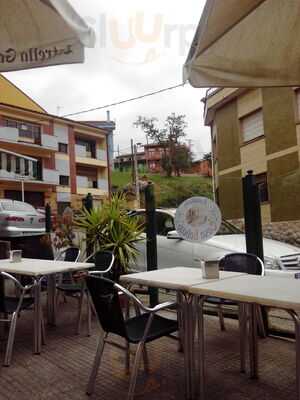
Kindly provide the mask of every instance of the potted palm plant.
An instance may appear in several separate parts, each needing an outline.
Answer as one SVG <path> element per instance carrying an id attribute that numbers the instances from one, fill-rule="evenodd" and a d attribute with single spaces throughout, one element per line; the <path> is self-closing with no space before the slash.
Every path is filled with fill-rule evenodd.
<path id="1" fill-rule="evenodd" d="M 91 210 L 83 209 L 80 214 L 76 217 L 75 222 L 78 228 L 85 230 L 86 234 L 87 246 L 94 252 L 100 250 L 112 251 L 115 257 L 115 261 L 112 273 L 112 279 L 118 281 L 121 274 L 128 273 L 130 269 L 130 265 L 135 261 L 138 254 L 136 247 L 137 242 L 143 240 L 142 235 L 143 229 L 137 218 L 128 215 L 126 208 L 126 201 L 124 195 L 120 194 L 114 194 L 110 201 L 106 201 L 101 208 L 95 208 Z"/>

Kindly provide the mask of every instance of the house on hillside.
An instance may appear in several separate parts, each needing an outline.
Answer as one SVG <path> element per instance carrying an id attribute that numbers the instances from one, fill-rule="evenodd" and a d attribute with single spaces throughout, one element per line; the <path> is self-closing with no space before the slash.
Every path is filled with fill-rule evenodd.
<path id="1" fill-rule="evenodd" d="M 259 188 L 261 200 L 261 210 L 263 223 L 279 223 L 300 220 L 300 175 L 299 168 L 300 146 L 300 90 L 296 88 L 233 89 L 224 89 L 210 90 L 204 100 L 205 108 L 205 124 L 211 127 L 211 132 L 213 155 L 213 175 L 216 198 L 221 208 L 224 217 L 228 219 L 239 219 L 243 217 L 242 177 L 246 175 L 248 170 L 252 170 L 256 178 Z"/>
<path id="2" fill-rule="evenodd" d="M 133 166 L 133 157 L 131 153 L 126 153 L 128 154 L 123 154 L 116 157 L 114 161 L 114 166 L 121 171 L 127 171 L 132 170 Z M 145 152 L 137 152 L 137 160 L 138 170 L 143 172 L 146 168 L 146 163 Z"/>
<path id="3" fill-rule="evenodd" d="M 109 196 L 109 182 L 108 141 L 109 129 L 97 127 L 97 126 L 64 118 L 49 114 L 29 97 L 1 75 L 0 76 L 0 198 L 21 199 L 21 180 L 24 180 L 25 200 L 36 207 L 43 207 L 48 202 L 54 211 L 62 211 L 67 205 L 76 208 L 82 207 L 82 200 L 89 192 L 93 195 L 96 205 Z"/>
<path id="4" fill-rule="evenodd" d="M 212 169 L 211 160 L 203 159 L 201 160 L 200 160 L 192 162 L 191 173 L 207 177 L 212 177 Z"/>

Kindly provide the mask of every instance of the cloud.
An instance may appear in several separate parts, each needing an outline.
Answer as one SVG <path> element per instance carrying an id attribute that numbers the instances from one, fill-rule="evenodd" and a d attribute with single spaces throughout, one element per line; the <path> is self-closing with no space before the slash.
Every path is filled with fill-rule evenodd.
<path id="1" fill-rule="evenodd" d="M 97 43 L 95 49 L 86 49 L 86 60 L 85 64 L 60 66 L 6 74 L 5 75 L 31 96 L 51 113 L 57 113 L 58 106 L 61 114 L 66 114 L 111 103 L 128 98 L 134 97 L 182 82 L 182 68 L 205 1 L 201 0 L 188 0 L 176 4 L 170 0 L 159 1 L 133 0 L 126 2 L 115 0 L 100 2 L 96 0 L 70 0 L 71 3 L 82 16 L 86 18 L 96 31 Z M 187 139 L 191 139 L 198 156 L 210 149 L 209 129 L 203 125 L 203 106 L 200 101 L 206 91 L 192 88 L 188 86 L 145 99 L 111 108 L 111 115 L 117 124 L 115 139 L 115 147 L 126 148 L 130 147 L 130 137 L 140 142 L 144 141 L 144 134 L 132 126 L 138 115 L 153 116 L 159 118 L 162 124 L 167 115 L 173 112 L 187 115 L 188 135 Z M 106 109 L 80 116 L 76 119 L 106 119 Z"/>

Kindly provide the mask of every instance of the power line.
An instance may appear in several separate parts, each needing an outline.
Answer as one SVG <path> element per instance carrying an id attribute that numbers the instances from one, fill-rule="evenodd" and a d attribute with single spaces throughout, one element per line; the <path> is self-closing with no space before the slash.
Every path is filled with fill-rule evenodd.
<path id="1" fill-rule="evenodd" d="M 182 87 L 186 84 L 182 83 L 177 85 L 176 85 L 162 89 L 142 95 L 124 100 L 109 104 L 89 109 L 73 113 L 63 115 L 63 117 L 69 117 L 79 115 L 90 112 L 103 109 L 130 102 L 138 100 L 158 94 L 175 89 L 181 87 Z"/>

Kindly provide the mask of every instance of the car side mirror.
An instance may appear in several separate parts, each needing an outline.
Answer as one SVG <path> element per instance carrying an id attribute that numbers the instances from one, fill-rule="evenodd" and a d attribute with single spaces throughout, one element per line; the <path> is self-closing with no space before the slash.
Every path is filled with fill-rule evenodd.
<path id="1" fill-rule="evenodd" d="M 167 239 L 183 240 L 182 236 L 181 238 L 180 236 L 175 229 L 174 231 L 172 231 L 168 232 L 167 237 Z"/>

